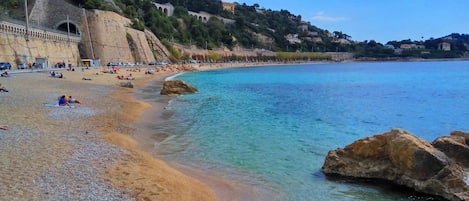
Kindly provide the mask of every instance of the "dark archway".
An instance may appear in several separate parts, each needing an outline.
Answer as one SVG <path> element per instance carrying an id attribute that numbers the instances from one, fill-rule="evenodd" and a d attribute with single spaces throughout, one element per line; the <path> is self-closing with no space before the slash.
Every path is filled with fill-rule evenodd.
<path id="1" fill-rule="evenodd" d="M 68 23 L 68 27 L 66 22 L 65 22 L 61 24 L 57 27 L 57 30 L 64 32 L 68 32 L 68 30 L 70 30 L 70 34 L 73 35 L 80 35 L 80 31 L 76 25 L 72 23 Z"/>

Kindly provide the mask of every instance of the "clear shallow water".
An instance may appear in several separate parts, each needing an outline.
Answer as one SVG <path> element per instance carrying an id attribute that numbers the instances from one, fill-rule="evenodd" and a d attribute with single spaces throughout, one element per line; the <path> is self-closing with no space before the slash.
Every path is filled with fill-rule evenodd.
<path id="1" fill-rule="evenodd" d="M 159 144 L 158 149 L 160 155 L 179 162 L 207 170 L 214 169 L 228 172 L 232 179 L 255 185 L 261 182 L 273 191 L 281 191 L 287 200 L 410 200 L 411 192 L 401 192 L 393 187 L 370 185 L 342 180 L 327 180 L 320 170 L 328 151 L 347 145 L 358 139 L 387 131 L 393 128 L 403 128 L 430 142 L 441 135 L 446 135 L 455 130 L 468 130 L 469 108 L 469 62 L 425 62 L 393 63 L 365 63 L 305 65 L 239 68 L 182 74 L 176 78 L 187 82 L 199 89 L 197 94 L 181 96 L 172 100 L 167 109 L 168 117 L 163 127 L 154 128 L 156 135 L 169 133 L 169 137 Z"/>

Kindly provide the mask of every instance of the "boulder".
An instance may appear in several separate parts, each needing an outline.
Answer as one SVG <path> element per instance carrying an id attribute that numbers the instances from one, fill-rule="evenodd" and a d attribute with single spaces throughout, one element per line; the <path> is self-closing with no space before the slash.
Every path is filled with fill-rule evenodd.
<path id="1" fill-rule="evenodd" d="M 329 151 L 322 169 L 325 174 L 331 174 L 352 177 L 382 179 L 390 181 L 397 184 L 406 186 L 415 190 L 421 192 L 443 197 L 449 200 L 469 200 L 469 187 L 465 178 L 468 173 L 466 169 L 455 162 L 453 158 L 446 155 L 444 151 L 439 150 L 427 142 L 406 131 L 398 129 L 394 129 L 389 132 L 358 140 L 351 144 L 343 148 Z M 469 154 L 464 157 L 468 158 Z"/>
<path id="2" fill-rule="evenodd" d="M 132 88 L 134 87 L 132 83 L 130 82 L 120 82 L 119 84 L 121 87 Z"/>
<path id="3" fill-rule="evenodd" d="M 160 93 L 162 95 L 172 95 L 170 96 L 186 94 L 195 93 L 198 91 L 197 89 L 191 86 L 183 81 L 179 80 L 172 80 L 168 81 L 165 81 L 163 84 L 163 88 Z"/>
<path id="4" fill-rule="evenodd" d="M 452 132 L 450 136 L 445 136 L 438 138 L 434 141 L 432 143 L 433 146 L 447 155 L 450 159 L 466 168 L 469 168 L 469 147 L 468 142 L 469 138 L 469 134 L 458 131 L 454 131 L 456 132 Z"/>

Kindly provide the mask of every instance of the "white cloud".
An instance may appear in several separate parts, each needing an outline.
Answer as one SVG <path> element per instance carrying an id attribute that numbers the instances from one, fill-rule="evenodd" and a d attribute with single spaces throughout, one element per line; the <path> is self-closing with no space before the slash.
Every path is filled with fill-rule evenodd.
<path id="1" fill-rule="evenodd" d="M 324 12 L 319 12 L 315 14 L 312 18 L 312 20 L 316 21 L 331 22 L 336 22 L 348 20 L 346 18 L 342 17 L 338 17 L 326 16 Z"/>

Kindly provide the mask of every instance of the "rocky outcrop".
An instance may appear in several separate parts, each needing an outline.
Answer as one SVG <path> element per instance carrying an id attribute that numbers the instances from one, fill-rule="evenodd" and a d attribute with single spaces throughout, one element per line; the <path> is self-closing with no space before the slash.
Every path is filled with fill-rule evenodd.
<path id="1" fill-rule="evenodd" d="M 469 168 L 469 134 L 458 131 L 454 131 L 456 132 L 452 132 L 450 136 L 444 136 L 437 139 L 432 143 L 433 146 L 444 153 L 456 163 L 466 168 Z"/>
<path id="2" fill-rule="evenodd" d="M 168 95 L 172 96 L 185 94 L 196 93 L 198 90 L 195 88 L 184 82 L 180 80 L 172 80 L 168 81 L 165 81 L 163 85 L 163 88 L 160 93 L 162 95 Z"/>
<path id="3" fill-rule="evenodd" d="M 147 30 L 144 31 L 148 42 L 148 44 L 153 53 L 155 58 L 156 58 L 156 61 L 170 61 L 171 54 L 167 49 L 161 42 L 156 35 L 154 35 L 151 31 Z"/>
<path id="4" fill-rule="evenodd" d="M 467 150 L 467 138 L 461 137 L 461 133 L 437 139 L 431 144 L 423 140 L 418 138 L 409 132 L 398 129 L 394 129 L 389 132 L 379 135 L 358 140 L 344 148 L 340 148 L 336 150 L 329 151 L 322 169 L 324 173 L 363 178 L 372 178 L 388 180 L 397 184 L 406 186 L 417 191 L 439 196 L 451 200 L 469 200 L 469 188 L 467 178 L 468 170 L 461 164 L 466 164 L 462 158 L 469 158 Z"/>

